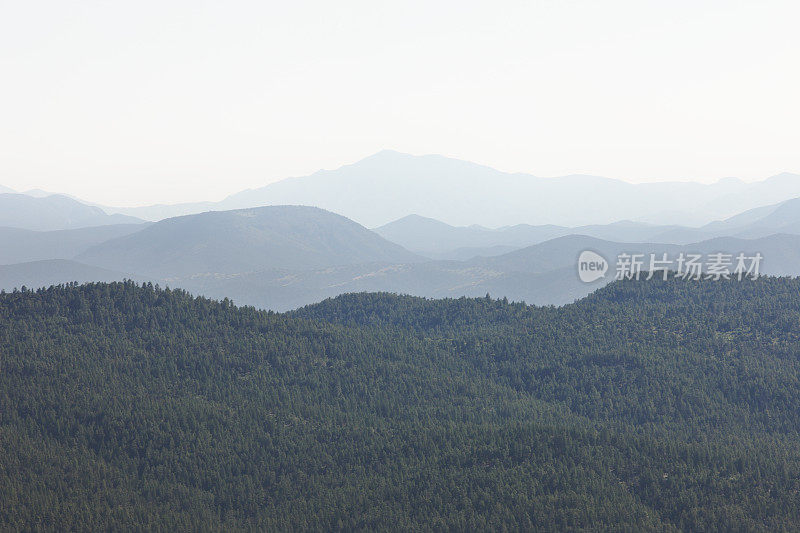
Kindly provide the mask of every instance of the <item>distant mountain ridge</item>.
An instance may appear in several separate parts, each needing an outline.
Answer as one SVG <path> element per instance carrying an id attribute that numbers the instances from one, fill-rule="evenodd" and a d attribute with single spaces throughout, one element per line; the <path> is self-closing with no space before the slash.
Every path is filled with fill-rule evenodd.
<path id="1" fill-rule="evenodd" d="M 54 259 L 71 259 L 80 253 L 91 247 L 111 239 L 137 232 L 146 227 L 149 223 L 141 224 L 127 224 L 107 225 L 67 230 L 43 231 L 36 231 L 17 228 L 0 227 L 0 264 L 11 264 Z"/>
<path id="2" fill-rule="evenodd" d="M 720 223 L 708 225 L 713 228 L 719 228 L 744 237 L 754 238 L 777 233 L 800 233 L 800 197 L 774 205 L 747 211 Z"/>
<path id="3" fill-rule="evenodd" d="M 613 261 L 620 252 L 675 254 L 682 251 L 764 254 L 763 274 L 800 275 L 800 198 L 783 199 L 699 227 L 651 224 L 633 218 L 659 195 L 663 201 L 681 187 L 691 202 L 744 195 L 756 202 L 791 192 L 799 180 L 786 174 L 755 184 L 726 179 L 714 185 L 682 184 L 635 185 L 589 176 L 546 178 L 506 174 L 482 166 L 435 156 L 418 157 L 384 151 L 359 163 L 235 195 L 217 204 L 186 204 L 170 208 L 187 210 L 210 205 L 214 208 L 201 213 L 174 217 L 151 224 L 127 225 L 115 222 L 142 222 L 122 214 L 109 215 L 99 208 L 62 195 L 35 197 L 24 194 L 0 194 L 0 283 L 5 290 L 21 284 L 33 287 L 55 282 L 122 279 L 128 277 L 168 284 L 204 295 L 277 310 L 289 309 L 350 291 L 386 291 L 433 297 L 481 296 L 487 293 L 538 304 L 565 304 L 582 297 L 613 277 Z M 301 205 L 260 206 L 219 211 L 222 206 L 295 197 L 305 190 L 324 195 L 342 208 L 385 217 L 414 205 L 433 210 L 454 208 L 470 195 L 457 214 L 471 224 L 458 226 L 421 215 L 407 215 L 372 231 L 345 216 L 320 208 Z M 523 211 L 547 218 L 559 209 L 568 214 L 593 203 L 599 210 L 581 214 L 593 217 L 628 203 L 622 213 L 632 220 L 574 226 L 517 224 L 492 229 L 476 223 L 493 209 L 513 211 L 527 201 Z M 586 249 L 602 254 L 611 264 L 612 274 L 594 284 L 582 284 L 576 274 L 576 259 Z M 514 199 L 510 204 L 493 196 L 505 183 Z M 520 183 L 533 186 L 537 194 L 521 195 Z M 475 183 L 483 187 L 480 199 L 472 198 Z M 560 203 L 555 200 L 567 191 L 573 194 Z M 602 202 L 612 190 L 613 204 Z M 382 197 L 376 195 L 377 188 L 385 187 Z"/>
<path id="4" fill-rule="evenodd" d="M 194 293 L 216 298 L 229 298 L 238 303 L 276 310 L 292 309 L 330 297 L 353 292 L 388 292 L 428 297 L 478 297 L 486 294 L 539 305 L 563 305 L 584 297 L 613 280 L 616 273 L 616 260 L 619 253 L 660 254 L 667 253 L 673 261 L 680 252 L 703 254 L 704 258 L 715 252 L 762 254 L 764 258 L 760 270 L 761 275 L 800 275 L 800 235 L 777 235 L 755 240 L 722 238 L 686 245 L 673 245 L 653 243 L 621 243 L 575 235 L 571 235 L 495 257 L 470 259 L 466 261 L 428 261 L 409 263 L 385 262 L 343 265 L 323 268 L 298 270 L 273 268 L 230 275 L 197 275 L 171 280 L 170 285 L 184 288 Z M 582 283 L 577 276 L 577 258 L 586 249 L 596 251 L 611 264 L 605 277 L 593 283 Z"/>
<path id="5" fill-rule="evenodd" d="M 591 175 L 572 175 L 544 178 L 522 173 L 507 173 L 482 165 L 437 155 L 417 156 L 386 150 L 353 163 L 331 170 L 321 170 L 309 175 L 284 179 L 258 188 L 237 192 L 218 202 L 200 202 L 134 207 L 110 207 L 78 202 L 114 214 L 152 221 L 210 211 L 224 211 L 273 205 L 299 205 L 319 207 L 342 215 L 370 228 L 382 226 L 412 214 L 441 221 L 454 226 L 479 225 L 488 228 L 521 225 L 575 227 L 607 225 L 625 220 L 643 224 L 696 228 L 753 209 L 771 206 L 800 196 L 800 174 L 783 173 L 751 184 L 731 177 L 713 183 L 675 182 L 633 183 Z M 29 223 L 13 226 L 34 229 L 67 229 L 77 225 L 34 226 Z M 30 197 L 51 198 L 46 191 L 32 190 L 22 194 Z M 99 225 L 96 221 L 81 224 Z"/>
<path id="6" fill-rule="evenodd" d="M 476 225 L 455 227 L 436 220 L 416 215 L 410 215 L 401 219 L 375 229 L 374 231 L 385 238 L 415 252 L 435 258 L 448 259 L 452 253 L 464 255 L 469 248 L 475 251 L 474 255 L 496 255 L 569 235 L 584 235 L 597 238 L 626 242 L 658 241 L 661 235 L 672 232 L 676 238 L 685 237 L 685 241 L 691 241 L 701 233 L 689 228 L 683 228 L 679 226 L 660 226 L 624 221 L 606 225 L 585 226 L 572 228 L 552 225 L 535 226 L 523 224 L 492 229 Z"/>
<path id="7" fill-rule="evenodd" d="M 626 220 L 662 225 L 699 226 L 734 215 L 745 210 L 777 203 L 800 196 L 800 176 L 786 173 L 755 183 L 748 183 L 735 179 L 724 179 L 712 184 L 685 182 L 668 182 L 635 184 L 603 177 L 579 175 L 545 178 L 519 173 L 506 173 L 482 165 L 436 155 L 417 156 L 386 150 L 334 170 L 322 170 L 307 176 L 284 179 L 259 188 L 238 192 L 219 202 L 108 209 L 153 220 L 197 211 L 237 209 L 268 205 L 304 205 L 320 207 L 340 214 L 368 227 L 378 227 L 413 213 L 459 226 L 478 224 L 488 227 L 498 227 L 517 224 L 575 226 L 606 224 Z"/>
<path id="8" fill-rule="evenodd" d="M 259 208 L 181 216 L 137 228 L 112 227 L 37 234 L 20 230 L 0 229 L 0 243 L 5 233 L 12 242 L 30 241 L 31 249 L 8 250 L 23 258 L 25 253 L 45 254 L 48 247 L 69 261 L 45 261 L 6 265 L 0 272 L 0 288 L 11 289 L 14 283 L 34 287 L 50 283 L 77 280 L 135 278 L 165 284 L 215 298 L 229 297 L 238 303 L 283 311 L 347 292 L 384 291 L 431 297 L 450 297 L 491 295 L 538 304 L 566 304 L 586 295 L 614 278 L 616 257 L 621 253 L 658 254 L 667 253 L 673 257 L 681 251 L 708 254 L 717 252 L 763 254 L 762 275 L 800 275 L 800 235 L 775 234 L 750 240 L 726 236 L 678 244 L 635 239 L 625 242 L 574 233 L 487 257 L 465 255 L 457 260 L 431 260 L 415 254 L 348 219 L 322 209 L 300 206 L 270 206 Z M 594 283 L 581 283 L 576 272 L 577 257 L 586 249 L 602 255 L 611 266 L 605 278 Z M 792 221 L 792 203 L 784 209 L 779 206 L 747 218 L 779 225 Z M 627 230 L 633 238 L 640 231 L 664 231 L 664 227 L 653 227 L 637 223 L 623 223 L 592 228 L 599 232 Z M 455 228 L 422 218 L 423 230 L 429 225 L 449 233 Z M 491 234 L 498 230 L 473 227 L 456 229 Z M 531 228 L 511 227 L 511 234 Z"/>
<path id="9" fill-rule="evenodd" d="M 52 195 L 44 197 L 36 197 L 24 194 L 7 194 L 0 194 L 0 227 L 9 227 L 40 231 L 62 230 L 116 224 L 129 224 L 144 223 L 143 219 L 121 214 L 108 214 L 98 207 L 90 206 L 64 195 Z"/>
<path id="10" fill-rule="evenodd" d="M 267 269 L 305 270 L 350 264 L 376 262 L 415 262 L 421 258 L 344 217 L 318 208 L 298 206 L 269 206 L 259 208 L 205 213 L 172 218 L 154 224 L 139 232 L 102 243 L 77 256 L 78 261 L 118 271 L 132 271 L 143 275 L 167 278 L 205 274 L 229 275 Z"/>
<path id="11" fill-rule="evenodd" d="M 231 265 L 227 272 L 210 270 L 195 262 L 190 263 L 193 271 L 180 271 L 182 267 L 158 262 L 156 267 L 137 266 L 133 271 L 140 275 L 165 278 L 170 285 L 215 298 L 229 297 L 238 303 L 277 310 L 290 309 L 348 292 L 391 292 L 430 297 L 451 297 L 492 295 L 535 304 L 566 304 L 583 297 L 614 279 L 617 259 L 620 253 L 657 254 L 667 253 L 674 260 L 680 252 L 699 253 L 705 257 L 716 252 L 761 254 L 765 257 L 759 272 L 765 275 L 800 275 L 800 235 L 776 235 L 756 240 L 721 238 L 685 245 L 650 243 L 621 243 L 578 235 L 569 235 L 494 257 L 478 257 L 464 261 L 378 260 L 376 255 L 369 261 L 329 261 L 324 267 L 305 262 L 299 267 L 277 262 L 263 262 L 259 268 Z M 603 256 L 611 265 L 605 277 L 594 283 L 581 283 L 576 272 L 578 255 L 585 250 L 592 250 Z M 119 271 L 126 263 L 111 264 L 99 262 L 88 254 L 78 258 L 81 262 Z M 107 250 L 110 257 L 116 257 L 119 248 Z M 136 246 L 136 254 L 146 257 Z"/>
<path id="12" fill-rule="evenodd" d="M 374 229 L 379 235 L 412 251 L 437 259 L 466 259 L 476 256 L 494 256 L 568 235 L 581 235 L 618 242 L 655 242 L 671 244 L 687 244 L 721 237 L 760 238 L 776 234 L 800 234 L 800 197 L 773 205 L 761 207 L 741 213 L 723 221 L 714 222 L 698 228 L 679 226 L 662 226 L 630 221 L 621 221 L 613 224 L 569 227 L 551 225 L 535 226 L 524 224 L 491 229 L 476 225 L 466 226 L 451 226 L 440 221 L 416 215 L 410 215 Z"/>

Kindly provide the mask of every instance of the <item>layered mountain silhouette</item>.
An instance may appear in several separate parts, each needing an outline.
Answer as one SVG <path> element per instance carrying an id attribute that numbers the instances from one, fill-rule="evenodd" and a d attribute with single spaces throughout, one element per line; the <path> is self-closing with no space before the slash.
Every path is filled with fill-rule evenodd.
<path id="1" fill-rule="evenodd" d="M 760 273 L 767 275 L 800 275 L 800 235 L 777 235 L 755 240 L 728 238 L 714 239 L 688 245 L 676 245 L 653 243 L 622 243 L 573 235 L 552 240 L 507 254 L 486 258 L 479 257 L 466 261 L 431 261 L 412 263 L 380 263 L 356 264 L 310 270 L 268 269 L 226 276 L 205 274 L 174 281 L 179 285 L 197 293 L 217 298 L 229 297 L 237 302 L 278 310 L 292 309 L 308 303 L 349 292 L 390 292 L 430 297 L 482 296 L 486 294 L 539 305 L 562 305 L 583 297 L 614 279 L 616 272 L 616 259 L 621 253 L 638 254 L 656 254 L 656 258 L 666 253 L 674 260 L 680 252 L 701 254 L 705 258 L 715 253 L 763 255 Z M 610 262 L 609 271 L 605 277 L 593 283 L 581 283 L 576 272 L 578 255 L 585 250 L 594 250 Z"/>
<path id="2" fill-rule="evenodd" d="M 226 210 L 269 205 L 306 205 L 320 207 L 340 214 L 368 227 L 378 227 L 413 213 L 454 225 L 478 224 L 491 228 L 518 224 L 576 226 L 603 224 L 626 220 L 662 225 L 700 226 L 753 208 L 774 204 L 800 196 L 800 175 L 782 174 L 754 184 L 731 178 L 708 184 L 676 182 L 634 184 L 602 177 L 578 175 L 548 178 L 502 172 L 486 166 L 436 155 L 415 156 L 387 150 L 334 170 L 323 170 L 307 176 L 285 179 L 260 188 L 237 193 L 220 202 L 122 209 L 115 211 L 153 220 L 207 210 Z"/>
<path id="3" fill-rule="evenodd" d="M 28 262 L 52 259 L 71 259 L 91 247 L 109 240 L 139 231 L 148 224 L 118 224 L 98 226 L 68 230 L 44 231 L 36 231 L 16 228 L 0 227 L 0 265 Z"/>
<path id="4" fill-rule="evenodd" d="M 88 205 L 64 195 L 52 195 L 44 197 L 37 197 L 24 194 L 0 194 L 0 227 L 9 227 L 40 231 L 71 229 L 105 225 L 140 223 L 145 222 L 135 217 L 121 214 L 108 214 L 98 207 Z"/>
<path id="5" fill-rule="evenodd" d="M 623 242 L 661 241 L 662 235 L 667 235 L 666 242 L 690 242 L 704 235 L 702 231 L 678 226 L 661 226 L 625 221 L 604 225 L 581 226 L 572 228 L 552 225 L 535 226 L 523 224 L 492 229 L 476 225 L 457 227 L 432 219 L 415 215 L 411 215 L 375 229 L 376 233 L 391 241 L 432 258 L 453 259 L 498 255 L 560 237 L 571 235 L 582 235 Z"/>
<path id="6" fill-rule="evenodd" d="M 142 226 L 115 226 L 54 232 L 34 232 L 4 228 L 0 233 L 10 244 L 7 257 L 40 261 L 6 265 L 0 271 L 0 287 L 7 290 L 24 285 L 31 287 L 63 282 L 133 278 L 184 288 L 194 293 L 275 310 L 290 309 L 348 292 L 385 291 L 431 297 L 482 296 L 486 294 L 537 304 L 565 304 L 582 297 L 613 279 L 619 253 L 669 255 L 673 258 L 682 252 L 707 255 L 715 253 L 762 255 L 761 274 L 800 275 L 800 235 L 774 234 L 754 239 L 725 236 L 680 243 L 640 239 L 686 228 L 627 223 L 579 228 L 586 233 L 626 237 L 626 241 L 572 233 L 548 239 L 560 231 L 575 232 L 577 228 L 518 226 L 495 231 L 480 227 L 457 228 L 419 217 L 408 218 L 383 230 L 385 237 L 394 229 L 418 242 L 422 240 L 439 246 L 490 245 L 499 234 L 515 245 L 534 237 L 544 241 L 495 254 L 465 256 L 455 261 L 425 258 L 340 215 L 317 208 L 298 206 L 270 206 L 258 208 L 206 213 L 177 217 Z M 714 226 L 715 231 L 747 232 L 755 228 L 790 228 L 795 220 L 793 201 L 739 217 Z M 576 272 L 577 258 L 584 249 L 603 255 L 611 267 L 605 277 L 590 284 L 580 282 Z M 476 251 L 475 246 L 455 249 Z"/>
<path id="7" fill-rule="evenodd" d="M 720 222 L 709 224 L 706 231 L 723 232 L 737 236 L 752 238 L 764 236 L 776 233 L 787 233 L 796 234 L 800 233 L 800 197 L 778 204 L 750 210 Z"/>
<path id="8" fill-rule="evenodd" d="M 734 254 L 743 253 L 749 256 L 761 253 L 764 259 L 761 265 L 761 273 L 769 275 L 800 275 L 800 235 L 779 234 L 757 239 L 744 239 L 732 237 L 722 237 L 685 245 L 679 245 L 663 243 L 621 243 L 577 235 L 562 237 L 496 257 L 476 258 L 467 263 L 505 271 L 538 273 L 552 271 L 566 267 L 575 268 L 579 254 L 585 250 L 591 250 L 603 256 L 614 266 L 617 257 L 623 254 L 644 254 L 646 259 L 651 253 L 659 257 L 665 253 L 673 259 L 680 253 L 707 256 L 718 253 Z"/>
<path id="9" fill-rule="evenodd" d="M 560 237 L 571 235 L 582 235 L 619 242 L 654 242 L 672 244 L 684 244 L 728 236 L 744 238 L 758 238 L 781 233 L 800 234 L 800 199 L 793 199 L 782 203 L 753 209 L 722 221 L 715 222 L 696 228 L 677 226 L 664 226 L 628 221 L 623 221 L 611 224 L 568 227 L 551 225 L 535 226 L 523 224 L 492 229 L 475 225 L 458 227 L 417 215 L 411 215 L 375 229 L 381 236 L 410 250 L 436 259 L 466 259 L 476 256 L 495 256 Z"/>
<path id="10" fill-rule="evenodd" d="M 297 206 L 275 206 L 250 209 L 205 213 L 172 218 L 154 224 L 139 232 L 94 246 L 76 257 L 78 261 L 110 269 L 166 278 L 206 274 L 228 275 L 267 269 L 305 270 L 343 265 L 376 262 L 414 262 L 422 259 L 348 219 L 318 208 Z"/>

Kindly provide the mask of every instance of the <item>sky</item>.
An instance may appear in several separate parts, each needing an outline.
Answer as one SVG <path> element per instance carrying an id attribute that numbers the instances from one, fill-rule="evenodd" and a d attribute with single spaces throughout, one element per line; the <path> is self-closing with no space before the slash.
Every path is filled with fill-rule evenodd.
<path id="1" fill-rule="evenodd" d="M 416 154 L 438 153 L 506 170 L 550 177 L 581 172 L 632 181 L 691 180 L 710 182 L 729 175 L 755 181 L 785 171 L 800 173 L 800 3 L 793 1 L 618 1 L 438 2 L 168 1 L 76 1 L 0 0 L 0 184 L 20 190 L 36 187 L 75 195 L 91 201 L 118 206 L 219 199 L 236 191 L 353 162 L 385 148 Z"/>

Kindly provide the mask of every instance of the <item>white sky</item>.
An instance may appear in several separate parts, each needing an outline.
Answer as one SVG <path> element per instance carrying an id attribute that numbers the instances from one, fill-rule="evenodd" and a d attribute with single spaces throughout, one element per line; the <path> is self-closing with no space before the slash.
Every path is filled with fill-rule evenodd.
<path id="1" fill-rule="evenodd" d="M 673 179 L 709 181 L 728 175 L 757 180 L 782 171 L 800 172 L 800 3 L 793 1 L 667 1 L 413 2 L 123 1 L 0 0 L 0 183 L 19 190 L 34 187 L 71 193 L 90 200 L 118 205 L 210 199 L 286 177 L 347 164 L 385 148 L 418 154 L 437 153 L 540 176 L 589 173 L 635 181 Z"/>

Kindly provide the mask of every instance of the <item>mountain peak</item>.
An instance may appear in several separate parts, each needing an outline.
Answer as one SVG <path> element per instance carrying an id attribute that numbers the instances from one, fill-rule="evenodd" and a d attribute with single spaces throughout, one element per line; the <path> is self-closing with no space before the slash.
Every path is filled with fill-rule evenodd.
<path id="1" fill-rule="evenodd" d="M 386 224 L 377 229 L 382 230 L 397 227 L 416 227 L 420 228 L 441 227 L 453 227 L 436 219 L 415 214 L 411 214 Z"/>
<path id="2" fill-rule="evenodd" d="M 152 276 L 176 278 L 199 275 L 227 276 L 273 269 L 288 269 L 302 271 L 363 263 L 383 262 L 390 263 L 413 262 L 420 258 L 398 245 L 390 242 L 346 217 L 315 207 L 295 205 L 281 205 L 225 211 L 212 211 L 162 220 L 137 233 L 103 243 L 88 250 L 80 256 L 83 262 L 115 270 L 130 270 Z"/>

